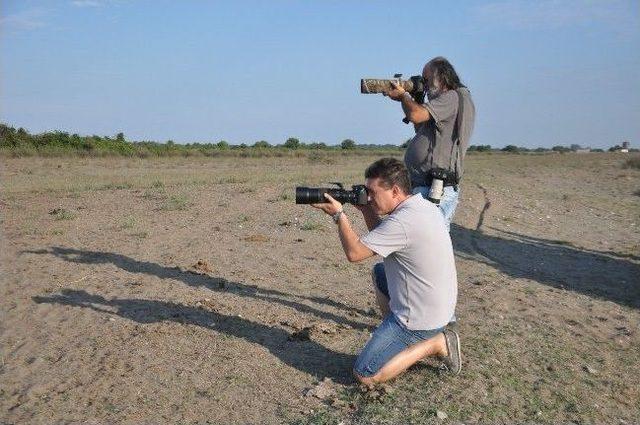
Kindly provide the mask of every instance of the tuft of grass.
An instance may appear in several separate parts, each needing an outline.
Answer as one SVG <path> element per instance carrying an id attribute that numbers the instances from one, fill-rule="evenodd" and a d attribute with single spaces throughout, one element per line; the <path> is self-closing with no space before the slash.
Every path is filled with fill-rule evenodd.
<path id="1" fill-rule="evenodd" d="M 97 190 L 116 190 L 131 189 L 133 186 L 133 184 L 126 182 L 122 182 L 124 183 L 109 183 L 98 187 Z"/>
<path id="2" fill-rule="evenodd" d="M 334 155 L 318 152 L 310 152 L 307 157 L 307 162 L 310 164 L 325 164 L 332 165 L 336 163 L 336 159 L 335 159 Z"/>
<path id="3" fill-rule="evenodd" d="M 341 423 L 340 419 L 336 414 L 336 412 L 329 410 L 329 408 L 322 406 L 317 411 L 313 411 L 305 416 L 296 418 L 291 420 L 291 424 L 298 425 L 333 425 Z"/>
<path id="4" fill-rule="evenodd" d="M 74 213 L 67 210 L 63 208 L 57 208 L 53 210 L 48 213 L 53 216 L 55 220 L 61 221 L 62 220 L 71 220 L 77 217 Z"/>
<path id="5" fill-rule="evenodd" d="M 161 205 L 160 209 L 164 211 L 170 211 L 185 210 L 189 207 L 189 202 L 188 198 L 184 195 L 173 195 L 168 199 Z"/>
<path id="6" fill-rule="evenodd" d="M 162 181 L 158 180 L 154 180 L 151 185 L 152 188 L 157 189 L 163 189 L 165 188 L 165 184 Z"/>
<path id="7" fill-rule="evenodd" d="M 166 198 L 166 194 L 164 188 L 160 187 L 162 188 L 152 189 L 148 189 L 144 191 L 142 196 L 144 199 L 153 200 L 157 200 L 164 199 Z"/>
<path id="8" fill-rule="evenodd" d="M 131 229 L 135 226 L 136 222 L 136 220 L 134 216 L 127 216 L 123 221 L 120 226 L 120 229 Z"/>
<path id="9" fill-rule="evenodd" d="M 233 176 L 226 176 L 213 180 L 212 183 L 215 184 L 226 184 L 241 183 L 245 183 L 249 180 L 247 179 L 240 179 Z"/>
<path id="10" fill-rule="evenodd" d="M 64 230 L 60 229 L 54 229 L 51 231 L 51 235 L 57 236 L 55 235 L 60 235 L 64 234 Z"/>
<path id="11" fill-rule="evenodd" d="M 286 201 L 292 198 L 290 193 L 287 191 L 283 190 L 281 194 L 280 195 L 279 199 L 283 201 Z"/>
<path id="12" fill-rule="evenodd" d="M 312 222 L 304 222 L 300 227 L 301 230 L 306 231 L 311 231 L 324 229 L 324 226 L 320 224 Z"/>
<path id="13" fill-rule="evenodd" d="M 246 186 L 248 187 L 243 187 L 238 189 L 237 192 L 238 194 L 251 193 L 255 192 L 255 188 L 250 186 Z"/>

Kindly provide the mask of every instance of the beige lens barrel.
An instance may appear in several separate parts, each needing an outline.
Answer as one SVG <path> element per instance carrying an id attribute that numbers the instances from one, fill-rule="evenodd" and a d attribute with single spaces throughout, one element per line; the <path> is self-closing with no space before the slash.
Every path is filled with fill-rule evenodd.
<path id="1" fill-rule="evenodd" d="M 366 94 L 382 93 L 393 89 L 391 82 L 397 82 L 401 86 L 408 92 L 412 92 L 414 85 L 413 81 L 409 80 L 400 80 L 378 79 L 361 79 L 361 93 Z"/>

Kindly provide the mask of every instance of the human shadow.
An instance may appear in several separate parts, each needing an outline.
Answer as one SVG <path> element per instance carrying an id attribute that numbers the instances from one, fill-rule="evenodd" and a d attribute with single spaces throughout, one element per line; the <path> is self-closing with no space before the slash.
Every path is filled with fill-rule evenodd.
<path id="1" fill-rule="evenodd" d="M 451 223 L 451 233 L 454 249 L 459 256 L 489 265 L 515 278 L 527 278 L 553 287 L 575 291 L 593 297 L 612 301 L 618 304 L 640 309 L 640 265 L 633 256 L 626 256 L 619 254 L 582 249 L 565 242 L 547 240 L 491 228 L 492 235 L 480 229 L 473 230 Z"/>
<path id="2" fill-rule="evenodd" d="M 119 298 L 107 299 L 99 295 L 90 294 L 83 290 L 63 289 L 61 293 L 48 296 L 36 296 L 32 298 L 36 303 L 58 304 L 91 309 L 98 312 L 114 315 L 142 324 L 148 324 L 167 321 L 198 326 L 243 339 L 251 343 L 261 345 L 283 362 L 320 380 L 328 377 L 341 384 L 349 384 L 354 382 L 351 371 L 355 356 L 331 350 L 312 340 L 302 341 L 292 341 L 289 334 L 284 330 L 254 322 L 236 316 L 232 316 L 170 302 L 141 299 L 123 299 Z"/>
<path id="3" fill-rule="evenodd" d="M 82 250 L 71 248 L 54 247 L 47 249 L 22 251 L 21 253 L 42 254 L 49 254 L 73 263 L 94 264 L 112 264 L 128 272 L 150 275 L 165 279 L 173 279 L 193 287 L 204 287 L 214 291 L 232 293 L 241 296 L 280 304 L 292 308 L 299 312 L 306 313 L 324 320 L 328 320 L 357 329 L 368 329 L 370 325 L 315 308 L 306 304 L 286 298 L 295 298 L 333 307 L 343 310 L 352 315 L 369 317 L 371 314 L 362 310 L 328 298 L 295 295 L 272 289 L 260 288 L 254 285 L 249 285 L 203 274 L 196 274 L 173 267 L 166 267 L 153 262 L 139 261 L 125 255 L 109 252 Z"/>

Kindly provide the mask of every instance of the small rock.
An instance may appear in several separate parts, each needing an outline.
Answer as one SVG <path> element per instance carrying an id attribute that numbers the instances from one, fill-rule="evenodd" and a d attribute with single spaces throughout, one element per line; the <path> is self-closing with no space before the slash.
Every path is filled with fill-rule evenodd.
<path id="1" fill-rule="evenodd" d="M 199 259 L 193 266 L 192 264 L 192 269 L 188 271 L 195 274 L 204 274 L 211 273 L 212 271 L 211 267 L 209 265 L 205 260 Z"/>
<path id="2" fill-rule="evenodd" d="M 620 326 L 615 328 L 618 332 L 618 335 L 621 336 L 629 336 L 631 335 L 631 331 L 626 327 L 624 326 Z"/>
<path id="3" fill-rule="evenodd" d="M 311 327 L 306 327 L 289 335 L 288 340 L 291 341 L 309 341 L 311 338 Z"/>
<path id="4" fill-rule="evenodd" d="M 334 325 L 333 327 L 331 324 L 325 323 L 319 323 L 314 325 L 312 330 L 318 331 L 324 334 L 337 334 L 337 330 Z"/>
<path id="5" fill-rule="evenodd" d="M 439 419 L 444 420 L 448 418 L 448 416 L 445 412 L 438 410 L 436 411 L 436 415 Z"/>
<path id="6" fill-rule="evenodd" d="M 583 366 L 583 370 L 590 374 L 595 375 L 599 372 L 594 368 L 588 365 L 584 365 L 586 366 Z"/>
<path id="7" fill-rule="evenodd" d="M 313 397 L 317 398 L 321 400 L 325 400 L 333 398 L 337 395 L 337 391 L 334 387 L 334 384 L 330 377 L 325 379 L 312 388 L 307 390 L 304 395 L 307 397 Z"/>

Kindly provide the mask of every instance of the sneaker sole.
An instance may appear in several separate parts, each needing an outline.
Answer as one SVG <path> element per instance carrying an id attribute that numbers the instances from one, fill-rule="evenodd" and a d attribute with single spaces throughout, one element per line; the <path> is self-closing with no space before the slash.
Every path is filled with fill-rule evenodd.
<path id="1" fill-rule="evenodd" d="M 458 360 L 458 370 L 456 371 L 452 371 L 454 375 L 454 376 L 459 374 L 462 368 L 462 360 L 460 346 L 460 341 L 458 333 L 454 331 L 450 330 L 449 329 L 450 334 L 454 334 L 452 335 L 455 336 L 456 345 L 455 343 L 456 352 Z M 450 350 L 450 348 L 448 345 L 448 350 Z"/>

